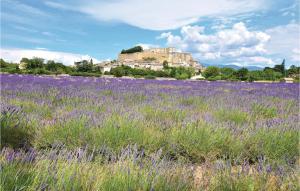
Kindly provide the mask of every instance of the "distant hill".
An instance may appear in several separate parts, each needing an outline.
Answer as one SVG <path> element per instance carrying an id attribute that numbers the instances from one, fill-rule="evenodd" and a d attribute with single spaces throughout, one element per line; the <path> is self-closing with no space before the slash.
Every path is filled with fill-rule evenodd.
<path id="1" fill-rule="evenodd" d="M 228 64 L 230 65 L 220 64 L 205 64 L 201 63 L 202 65 L 206 67 L 211 66 L 216 66 L 222 68 L 226 67 L 235 69 L 237 70 L 243 68 L 242 66 L 232 65 Z M 255 70 L 261 70 L 265 69 L 263 67 L 253 66 L 245 66 L 246 69 L 247 67 L 247 69 L 252 71 Z"/>

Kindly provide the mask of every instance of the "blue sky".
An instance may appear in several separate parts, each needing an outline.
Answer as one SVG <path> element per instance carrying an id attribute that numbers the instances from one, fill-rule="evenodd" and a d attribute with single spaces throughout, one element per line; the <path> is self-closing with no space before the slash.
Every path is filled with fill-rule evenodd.
<path id="1" fill-rule="evenodd" d="M 1 57 L 9 61 L 17 62 L 23 57 L 31 57 L 36 56 L 63 62 L 69 65 L 76 60 L 92 58 L 97 62 L 109 59 L 115 59 L 121 50 L 139 44 L 146 48 L 153 47 L 164 47 L 171 46 L 176 48 L 180 51 L 191 52 L 199 62 L 209 65 L 221 65 L 232 64 L 240 66 L 258 66 L 263 67 L 281 63 L 285 57 L 287 65 L 299 65 L 300 59 L 300 29 L 299 0 L 184 0 L 153 0 L 149 1 L 133 0 L 44 0 L 1 0 Z"/>

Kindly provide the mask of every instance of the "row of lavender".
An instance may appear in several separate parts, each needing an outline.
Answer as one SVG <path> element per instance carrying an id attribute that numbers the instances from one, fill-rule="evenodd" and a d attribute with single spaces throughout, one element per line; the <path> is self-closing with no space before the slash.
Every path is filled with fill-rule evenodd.
<path id="1" fill-rule="evenodd" d="M 295 172 L 298 160 L 299 88 L 298 84 L 273 83 L 261 83 L 186 81 L 169 81 L 126 79 L 112 78 L 56 77 L 21 75 L 1 75 L 1 138 L 2 144 L 1 169 L 5 184 L 0 187 L 6 190 L 12 189 L 79 190 L 133 190 L 220 190 L 229 189 L 248 190 L 275 189 L 290 190 L 299 189 Z M 72 179 L 74 184 L 67 184 Z"/>

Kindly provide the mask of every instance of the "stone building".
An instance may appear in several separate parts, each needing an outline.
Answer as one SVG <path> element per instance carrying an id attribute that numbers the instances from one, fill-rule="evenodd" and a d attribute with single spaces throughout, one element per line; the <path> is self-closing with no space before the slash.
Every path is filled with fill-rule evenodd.
<path id="1" fill-rule="evenodd" d="M 126 65 L 131 67 L 134 68 L 148 68 L 152 70 L 162 70 L 163 68 L 163 63 L 166 61 L 170 67 L 177 67 L 181 66 L 186 67 L 191 67 L 195 68 L 196 71 L 202 70 L 203 68 L 198 62 L 194 60 L 191 54 L 189 53 L 176 52 L 175 48 L 150 48 L 152 49 L 147 49 L 140 52 L 122 54 L 120 53 L 116 62 L 108 64 L 109 63 L 104 63 L 102 67 L 103 67 L 103 71 L 107 71 L 110 70 L 109 67 L 113 68 L 114 67 L 122 65 Z"/>

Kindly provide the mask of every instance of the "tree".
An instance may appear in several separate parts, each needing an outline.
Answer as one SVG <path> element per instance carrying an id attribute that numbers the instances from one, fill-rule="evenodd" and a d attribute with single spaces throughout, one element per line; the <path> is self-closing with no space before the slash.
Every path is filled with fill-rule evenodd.
<path id="1" fill-rule="evenodd" d="M 257 70 L 253 71 L 249 71 L 248 74 L 248 78 L 247 80 L 251 82 L 254 81 L 259 80 L 263 80 L 264 74 L 264 72 L 262 71 Z"/>
<path id="2" fill-rule="evenodd" d="M 271 81 L 279 80 L 282 76 L 283 75 L 279 72 L 277 72 L 272 69 L 266 69 L 268 70 L 264 70 L 263 75 L 263 79 L 268 80 L 273 80 Z"/>
<path id="3" fill-rule="evenodd" d="M 86 61 L 88 60 L 82 60 L 84 61 L 76 62 L 75 61 L 76 71 L 79 72 L 92 72 L 93 70 L 93 63 L 91 62 Z"/>
<path id="4" fill-rule="evenodd" d="M 169 74 L 169 76 L 177 79 L 187 79 L 192 77 L 195 73 L 195 72 L 194 68 L 188 67 L 190 68 L 182 67 L 168 67 L 169 72 L 168 71 L 166 71 L 168 75 L 168 72 Z"/>
<path id="5" fill-rule="evenodd" d="M 116 77 L 120 77 L 125 76 L 125 70 L 121 67 L 115 67 L 117 68 L 113 68 L 111 71 L 112 74 Z"/>
<path id="6" fill-rule="evenodd" d="M 291 66 L 288 70 L 288 75 L 291 75 L 300 74 L 300 67 L 296 67 L 295 65 L 291 65 Z"/>
<path id="7" fill-rule="evenodd" d="M 274 67 L 274 71 L 281 73 L 284 77 L 285 73 L 285 60 L 284 58 L 282 64 L 278 65 L 275 65 Z"/>
<path id="8" fill-rule="evenodd" d="M 263 71 L 264 71 L 268 70 L 273 68 L 269 67 L 265 67 Z"/>
<path id="9" fill-rule="evenodd" d="M 21 61 L 21 62 L 25 63 L 25 67 L 27 70 L 36 69 L 43 68 L 44 66 L 44 59 L 36 57 L 35 57 L 31 59 L 26 58 L 22 58 Z"/>
<path id="10" fill-rule="evenodd" d="M 67 67 L 61 63 L 56 63 L 55 61 L 51 60 L 49 60 L 45 66 L 45 69 L 52 72 L 58 73 L 62 73 L 66 72 L 66 69 Z"/>
<path id="11" fill-rule="evenodd" d="M 125 50 L 127 49 L 123 49 L 121 52 L 121 54 L 126 54 L 138 52 L 142 52 L 143 50 L 144 49 L 140 46 L 136 46 L 132 48 Z"/>
<path id="12" fill-rule="evenodd" d="M 6 62 L 1 58 L 0 61 L 0 68 L 4 68 L 8 66 L 8 63 Z"/>
<path id="13" fill-rule="evenodd" d="M 295 65 L 291 65 L 289 69 L 287 71 L 288 76 L 293 76 L 300 75 L 300 67 L 296 67 Z"/>
<path id="14" fill-rule="evenodd" d="M 168 61 L 164 60 L 163 63 L 163 69 L 168 69 L 169 68 L 168 63 Z"/>
<path id="15" fill-rule="evenodd" d="M 220 69 L 218 67 L 212 66 L 208 66 L 203 73 L 203 74 L 205 78 L 214 77 L 218 76 L 220 73 Z"/>
<path id="16" fill-rule="evenodd" d="M 221 68 L 220 70 L 222 78 L 223 79 L 227 80 L 228 79 L 234 75 L 235 71 L 233 68 L 223 67 L 225 68 Z"/>
<path id="17" fill-rule="evenodd" d="M 247 76 L 249 71 L 248 70 L 247 68 L 243 68 L 239 69 L 238 71 L 236 71 L 235 75 L 236 75 L 238 79 L 242 80 L 246 80 L 248 76 Z"/>

